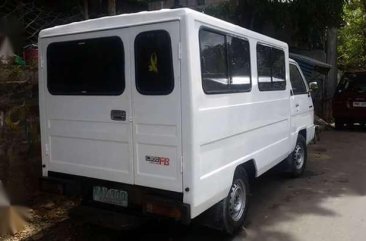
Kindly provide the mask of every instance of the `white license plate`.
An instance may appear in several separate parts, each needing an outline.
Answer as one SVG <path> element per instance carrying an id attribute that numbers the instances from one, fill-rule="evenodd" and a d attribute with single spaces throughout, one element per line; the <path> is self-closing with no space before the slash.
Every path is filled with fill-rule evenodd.
<path id="1" fill-rule="evenodd" d="M 116 205 L 126 207 L 128 206 L 128 194 L 126 191 L 114 189 L 110 189 L 105 187 L 99 186 L 94 186 L 93 189 L 93 200 L 99 202 Z"/>
<path id="2" fill-rule="evenodd" d="M 353 102 L 353 107 L 366 107 L 366 102 Z"/>

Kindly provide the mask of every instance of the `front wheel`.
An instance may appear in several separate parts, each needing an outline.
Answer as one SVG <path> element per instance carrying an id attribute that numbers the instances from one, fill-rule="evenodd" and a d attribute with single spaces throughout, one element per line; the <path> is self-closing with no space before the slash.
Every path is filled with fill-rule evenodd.
<path id="1" fill-rule="evenodd" d="M 228 195 L 222 202 L 223 208 L 223 222 L 225 230 L 228 234 L 233 234 L 239 231 L 243 227 L 245 220 L 248 208 L 249 194 L 249 186 L 248 177 L 246 172 L 244 168 L 238 167 L 234 175 L 234 179 Z"/>
<path id="2" fill-rule="evenodd" d="M 287 159 L 286 162 L 288 166 L 287 170 L 289 170 L 289 174 L 293 177 L 298 177 L 302 175 L 304 173 L 307 161 L 307 149 L 306 142 L 305 138 L 301 135 L 299 135 L 294 149 Z"/>

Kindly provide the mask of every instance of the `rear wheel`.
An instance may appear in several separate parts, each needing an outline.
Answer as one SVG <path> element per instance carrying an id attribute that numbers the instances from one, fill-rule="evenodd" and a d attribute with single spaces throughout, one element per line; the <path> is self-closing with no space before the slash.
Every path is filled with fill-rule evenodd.
<path id="1" fill-rule="evenodd" d="M 233 234 L 237 232 L 241 229 L 244 224 L 248 208 L 249 192 L 249 186 L 248 177 L 246 172 L 244 168 L 238 167 L 234 175 L 234 179 L 228 195 L 222 202 L 223 208 L 223 222 L 225 230 L 228 234 Z"/>

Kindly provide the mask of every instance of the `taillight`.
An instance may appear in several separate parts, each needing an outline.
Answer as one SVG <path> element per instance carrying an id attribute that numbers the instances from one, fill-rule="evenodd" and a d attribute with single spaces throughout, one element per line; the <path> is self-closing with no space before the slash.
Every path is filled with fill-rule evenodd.
<path id="1" fill-rule="evenodd" d="M 144 212 L 156 215 L 172 218 L 178 220 L 182 219 L 182 211 L 180 207 L 166 202 L 161 202 L 154 200 L 148 200 L 144 203 L 143 208 Z"/>

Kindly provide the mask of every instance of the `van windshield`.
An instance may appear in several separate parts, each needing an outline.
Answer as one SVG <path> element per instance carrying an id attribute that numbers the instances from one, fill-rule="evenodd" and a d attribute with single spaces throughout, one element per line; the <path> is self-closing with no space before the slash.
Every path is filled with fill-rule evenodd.
<path id="1" fill-rule="evenodd" d="M 345 92 L 349 92 L 366 93 L 366 72 L 364 73 L 348 73 L 344 75 L 341 81 L 338 86 L 338 93 Z"/>

